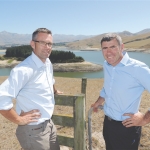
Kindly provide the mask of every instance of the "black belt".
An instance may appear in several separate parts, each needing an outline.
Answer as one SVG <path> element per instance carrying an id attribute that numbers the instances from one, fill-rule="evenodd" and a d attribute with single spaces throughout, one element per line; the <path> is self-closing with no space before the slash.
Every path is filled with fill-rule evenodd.
<path id="1" fill-rule="evenodd" d="M 121 122 L 123 121 L 118 121 L 111 118 L 105 115 L 105 118 L 110 121 L 117 122 Z"/>

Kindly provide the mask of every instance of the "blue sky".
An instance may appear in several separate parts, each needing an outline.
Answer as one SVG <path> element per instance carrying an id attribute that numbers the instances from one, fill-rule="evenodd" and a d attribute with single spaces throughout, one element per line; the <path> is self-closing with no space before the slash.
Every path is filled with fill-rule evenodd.
<path id="1" fill-rule="evenodd" d="M 138 32 L 142 30 L 150 27 L 150 0 L 140 0 L 142 1 L 136 0 L 0 0 L 0 32 L 5 31 L 13 33 L 26 34 L 31 34 L 36 29 L 40 27 L 45 27 L 51 29 L 53 34 L 82 35 L 96 35 L 108 32 L 116 32 L 129 31 L 133 33 Z"/>

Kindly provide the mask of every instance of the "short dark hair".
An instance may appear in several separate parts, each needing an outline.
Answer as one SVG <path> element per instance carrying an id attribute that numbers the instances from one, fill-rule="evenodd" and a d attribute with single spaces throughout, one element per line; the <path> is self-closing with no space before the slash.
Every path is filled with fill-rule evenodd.
<path id="1" fill-rule="evenodd" d="M 35 30 L 32 35 L 32 39 L 33 41 L 36 40 L 36 35 L 37 37 L 38 33 L 45 33 L 53 35 L 52 34 L 52 33 L 49 29 L 45 28 L 39 28 Z"/>
<path id="2" fill-rule="evenodd" d="M 101 40 L 101 46 L 102 44 L 102 43 L 106 41 L 110 41 L 114 39 L 116 39 L 119 45 L 123 44 L 122 43 L 122 39 L 118 34 L 114 33 L 109 33 L 105 34 Z"/>

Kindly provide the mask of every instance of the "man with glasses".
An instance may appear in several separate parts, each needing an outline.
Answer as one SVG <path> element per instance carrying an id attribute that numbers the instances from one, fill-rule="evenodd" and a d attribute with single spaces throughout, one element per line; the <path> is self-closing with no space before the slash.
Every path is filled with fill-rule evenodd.
<path id="1" fill-rule="evenodd" d="M 124 50 L 124 45 L 120 36 L 116 34 L 111 33 L 103 36 L 101 43 L 102 52 L 105 59 L 103 67 L 104 69 L 104 83 L 103 88 L 100 93 L 100 95 L 97 100 L 92 106 L 94 111 L 97 111 L 98 107 L 104 103 L 104 112 L 105 116 L 103 128 L 103 134 L 107 150 L 138 150 L 140 140 L 141 132 L 141 124 L 144 125 L 143 120 L 140 125 L 140 121 L 144 117 L 138 112 L 142 94 L 144 90 L 148 90 L 150 93 L 150 70 L 148 66 L 142 62 L 131 58 L 129 56 Z M 150 116 L 147 112 L 147 116 Z"/>
<path id="2" fill-rule="evenodd" d="M 3 82 L 0 87 L 0 112 L 4 117 L 18 125 L 16 132 L 16 135 L 20 144 L 24 150 L 60 150 L 59 144 L 57 138 L 56 129 L 51 119 L 53 112 L 55 103 L 54 98 L 54 94 L 61 94 L 61 92 L 55 89 L 54 83 L 55 81 L 53 77 L 53 70 L 52 65 L 49 59 L 52 50 L 52 46 L 53 40 L 51 31 L 45 28 L 39 28 L 33 32 L 32 36 L 32 40 L 30 44 L 33 50 L 32 54 L 22 62 L 13 68 L 8 79 Z M 16 112 L 13 108 L 12 100 L 14 97 L 16 100 Z"/>

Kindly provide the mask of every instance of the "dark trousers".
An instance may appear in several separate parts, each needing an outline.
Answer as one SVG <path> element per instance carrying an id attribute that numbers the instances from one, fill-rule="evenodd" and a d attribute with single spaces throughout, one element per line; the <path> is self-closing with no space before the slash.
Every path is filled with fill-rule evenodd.
<path id="1" fill-rule="evenodd" d="M 109 119 L 107 116 L 105 116 L 103 128 L 103 135 L 105 142 L 106 146 L 106 150 L 138 150 L 138 148 L 140 141 L 141 131 L 141 127 L 131 127 L 127 128 L 124 126 L 123 125 L 121 121 L 117 121 Z"/>

